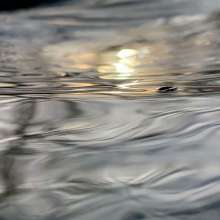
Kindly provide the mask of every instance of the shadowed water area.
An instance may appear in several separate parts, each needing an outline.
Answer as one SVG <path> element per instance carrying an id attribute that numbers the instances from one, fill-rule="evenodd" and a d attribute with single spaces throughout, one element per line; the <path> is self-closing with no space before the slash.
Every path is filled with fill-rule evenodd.
<path id="1" fill-rule="evenodd" d="M 220 74 L 220 0 L 72 0 L 40 7 L 0 13 L 0 220 L 162 220 L 220 220 L 220 214 Z"/>

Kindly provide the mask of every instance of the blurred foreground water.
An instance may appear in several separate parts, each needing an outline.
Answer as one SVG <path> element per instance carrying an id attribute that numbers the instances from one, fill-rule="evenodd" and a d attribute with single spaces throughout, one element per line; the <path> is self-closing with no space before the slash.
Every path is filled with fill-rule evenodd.
<path id="1" fill-rule="evenodd" d="M 220 0 L 80 0 L 64 2 L 63 5 L 12 12 L 0 13 L 0 188 L 0 220 L 145 220 L 191 220 L 220 219 L 220 83 Z"/>

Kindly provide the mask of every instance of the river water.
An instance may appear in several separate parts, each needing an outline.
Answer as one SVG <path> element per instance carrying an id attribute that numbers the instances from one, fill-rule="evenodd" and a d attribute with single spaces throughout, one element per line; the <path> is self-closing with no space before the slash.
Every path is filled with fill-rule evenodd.
<path id="1" fill-rule="evenodd" d="M 72 0 L 55 5 L 0 14 L 0 220 L 161 220 L 195 220 L 220 220 L 220 98 L 220 0 Z"/>

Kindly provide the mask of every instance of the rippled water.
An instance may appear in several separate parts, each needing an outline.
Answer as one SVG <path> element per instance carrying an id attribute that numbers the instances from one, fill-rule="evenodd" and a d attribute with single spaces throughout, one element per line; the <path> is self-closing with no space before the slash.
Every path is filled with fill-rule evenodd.
<path id="1" fill-rule="evenodd" d="M 220 0 L 214 0 L 76 0 L 58 5 L 0 14 L 0 147 L 0 220 L 102 220 L 160 220 L 203 220 L 207 219 L 218 220 L 220 216 L 220 152 L 219 148 L 220 136 Z"/>

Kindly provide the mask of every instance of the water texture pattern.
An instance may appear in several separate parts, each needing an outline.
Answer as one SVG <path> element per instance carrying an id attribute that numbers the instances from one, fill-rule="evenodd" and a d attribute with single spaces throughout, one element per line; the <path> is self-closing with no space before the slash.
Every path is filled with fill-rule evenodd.
<path id="1" fill-rule="evenodd" d="M 136 220 L 219 220 L 220 216 L 220 144 L 220 0 L 214 0 L 70 0 L 56 5 L 10 12 L 1 12 L 0 17 L 0 220 Z"/>

